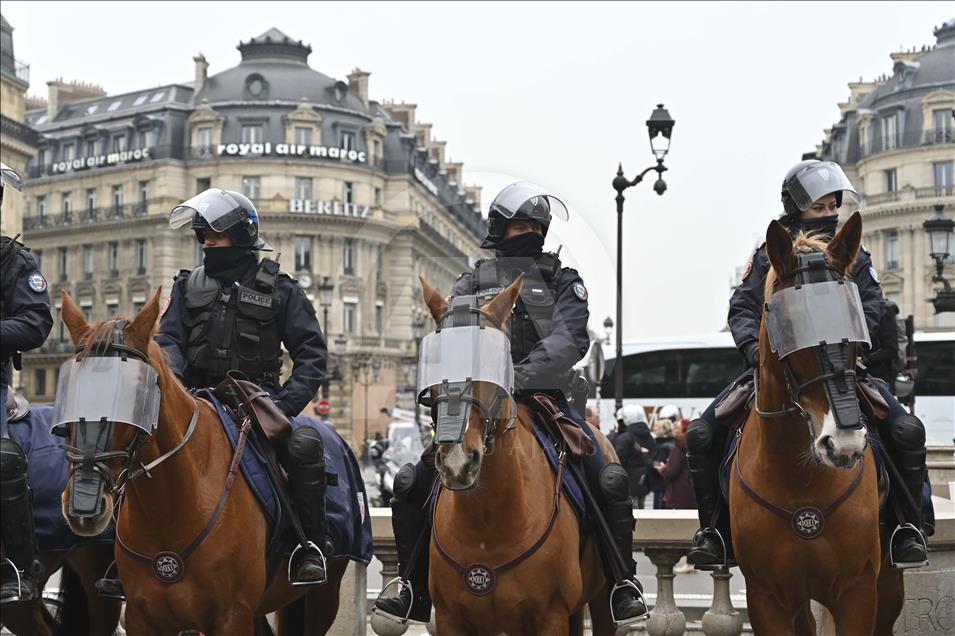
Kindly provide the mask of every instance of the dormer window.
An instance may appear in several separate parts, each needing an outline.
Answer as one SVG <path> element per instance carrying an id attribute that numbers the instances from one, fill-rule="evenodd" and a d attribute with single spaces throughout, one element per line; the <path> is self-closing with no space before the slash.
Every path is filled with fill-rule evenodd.
<path id="1" fill-rule="evenodd" d="M 341 131 L 341 148 L 345 150 L 354 150 L 356 145 L 356 136 L 354 132 Z"/>
<path id="2" fill-rule="evenodd" d="M 241 143 L 262 143 L 264 140 L 263 126 L 260 124 L 248 124 L 242 126 L 241 133 Z"/>

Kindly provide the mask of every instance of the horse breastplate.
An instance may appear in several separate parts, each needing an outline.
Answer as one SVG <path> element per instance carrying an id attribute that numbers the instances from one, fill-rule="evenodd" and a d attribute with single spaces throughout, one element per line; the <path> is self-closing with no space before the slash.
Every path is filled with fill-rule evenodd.
<path id="1" fill-rule="evenodd" d="M 265 258 L 255 271 L 254 277 L 249 275 L 243 282 L 224 287 L 206 274 L 202 266 L 194 270 L 187 279 L 185 292 L 187 339 L 187 383 L 194 387 L 211 386 L 221 381 L 229 370 L 239 370 L 258 383 L 277 384 L 281 360 L 281 335 L 278 320 L 282 298 L 275 288 L 279 265 L 274 261 Z"/>
<path id="2" fill-rule="evenodd" d="M 552 331 L 553 316 L 556 299 L 556 284 L 560 266 L 559 258 L 553 254 L 547 253 L 535 258 L 498 258 L 479 261 L 473 273 L 473 293 L 481 304 L 486 303 L 514 281 L 523 272 L 525 276 L 520 295 L 510 319 L 511 349 L 512 358 L 515 363 L 526 358 L 533 346 Z"/>

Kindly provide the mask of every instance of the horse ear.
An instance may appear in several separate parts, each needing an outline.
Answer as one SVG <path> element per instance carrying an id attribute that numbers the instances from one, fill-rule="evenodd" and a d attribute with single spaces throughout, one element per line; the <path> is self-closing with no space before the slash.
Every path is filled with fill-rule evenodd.
<path id="1" fill-rule="evenodd" d="M 862 222 L 860 213 L 856 210 L 828 244 L 826 250 L 833 266 L 845 275 L 856 258 L 861 247 L 862 229 Z"/>
<path id="2" fill-rule="evenodd" d="M 159 312 L 159 301 L 162 290 L 161 285 L 143 308 L 133 319 L 126 328 L 125 332 L 129 339 L 131 344 L 144 350 L 148 345 L 149 340 L 152 338 Z"/>
<path id="3" fill-rule="evenodd" d="M 773 220 L 768 227 L 766 237 L 766 253 L 772 265 L 778 276 L 786 274 L 794 270 L 796 266 L 795 252 L 792 237 L 789 233 L 778 221 Z"/>
<path id="4" fill-rule="evenodd" d="M 448 301 L 422 277 L 418 277 L 421 283 L 423 298 L 431 313 L 436 324 L 448 310 Z"/>
<path id="5" fill-rule="evenodd" d="M 524 278 L 524 274 L 522 272 L 514 282 L 495 296 L 483 309 L 495 319 L 500 324 L 504 324 L 510 315 L 517 300 L 521 290 Z"/>
<path id="6" fill-rule="evenodd" d="M 77 306 L 70 295 L 66 290 L 61 290 L 61 297 L 62 304 L 61 309 L 61 318 L 68 330 L 74 345 L 79 345 L 85 336 L 90 332 L 91 328 L 81 311 Z"/>

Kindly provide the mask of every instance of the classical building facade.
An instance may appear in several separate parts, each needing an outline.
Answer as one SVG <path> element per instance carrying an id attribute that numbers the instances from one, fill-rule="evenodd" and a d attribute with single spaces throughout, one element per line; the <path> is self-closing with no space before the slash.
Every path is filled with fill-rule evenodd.
<path id="1" fill-rule="evenodd" d="M 415 105 L 369 100 L 369 73 L 356 69 L 344 82 L 323 75 L 308 66 L 311 47 L 272 29 L 240 45 L 241 63 L 213 75 L 203 55 L 196 56 L 194 81 L 110 96 L 89 86 L 50 82 L 46 107 L 26 112 L 27 123 L 39 132 L 39 152 L 29 167 L 24 225 L 28 241 L 40 259 L 58 309 L 61 289 L 68 290 L 92 321 L 136 312 L 158 287 L 169 288 L 175 273 L 201 263 L 202 251 L 191 231 L 170 229 L 167 215 L 177 203 L 212 186 L 243 192 L 257 204 L 264 236 L 281 256 L 282 269 L 295 276 L 313 302 L 326 334 L 330 351 L 347 342 L 344 353 L 328 362 L 341 378 L 331 383 L 332 421 L 346 438 L 356 443 L 388 423 L 381 406 L 410 406 L 416 353 L 413 323 L 425 313 L 418 276 L 445 290 L 479 253 L 486 226 L 479 210 L 480 189 L 462 186 L 462 165 L 445 158 L 445 143 L 431 138 L 431 125 L 415 121 Z M 25 358 L 25 384 L 32 397 L 50 400 L 54 394 L 56 370 L 72 349 L 59 320 L 44 348 Z M 325 277 L 335 286 L 330 307 L 320 306 L 319 286 Z"/>
<path id="2" fill-rule="evenodd" d="M 936 268 L 928 252 L 928 240 L 922 225 L 940 204 L 950 218 L 955 216 L 955 186 L 953 182 L 953 162 L 955 158 L 955 20 L 951 20 L 934 30 L 936 45 L 890 54 L 893 64 L 892 73 L 870 82 L 851 82 L 849 101 L 839 104 L 842 117 L 826 134 L 824 141 L 817 147 L 816 156 L 840 163 L 863 197 L 864 245 L 870 250 L 886 296 L 897 302 L 903 315 L 914 314 L 916 328 L 927 330 L 955 328 L 955 313 L 934 314 L 930 299 L 936 295 L 931 280 Z M 951 280 L 954 274 L 950 259 L 945 275 Z"/>

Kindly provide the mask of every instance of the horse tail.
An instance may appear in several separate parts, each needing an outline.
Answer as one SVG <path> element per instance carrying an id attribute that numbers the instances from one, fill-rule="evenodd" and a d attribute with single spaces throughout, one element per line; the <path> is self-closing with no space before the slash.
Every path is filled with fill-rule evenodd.
<path id="1" fill-rule="evenodd" d="M 80 576 L 66 562 L 61 567 L 60 586 L 57 602 L 46 604 L 48 608 L 53 604 L 53 610 L 50 617 L 52 623 L 50 626 L 55 636 L 85 636 L 89 635 L 90 617 L 85 591 Z"/>
<path id="2" fill-rule="evenodd" d="M 281 609 L 279 613 L 278 632 L 280 636 L 301 636 L 306 634 L 305 596 L 303 596 Z"/>

